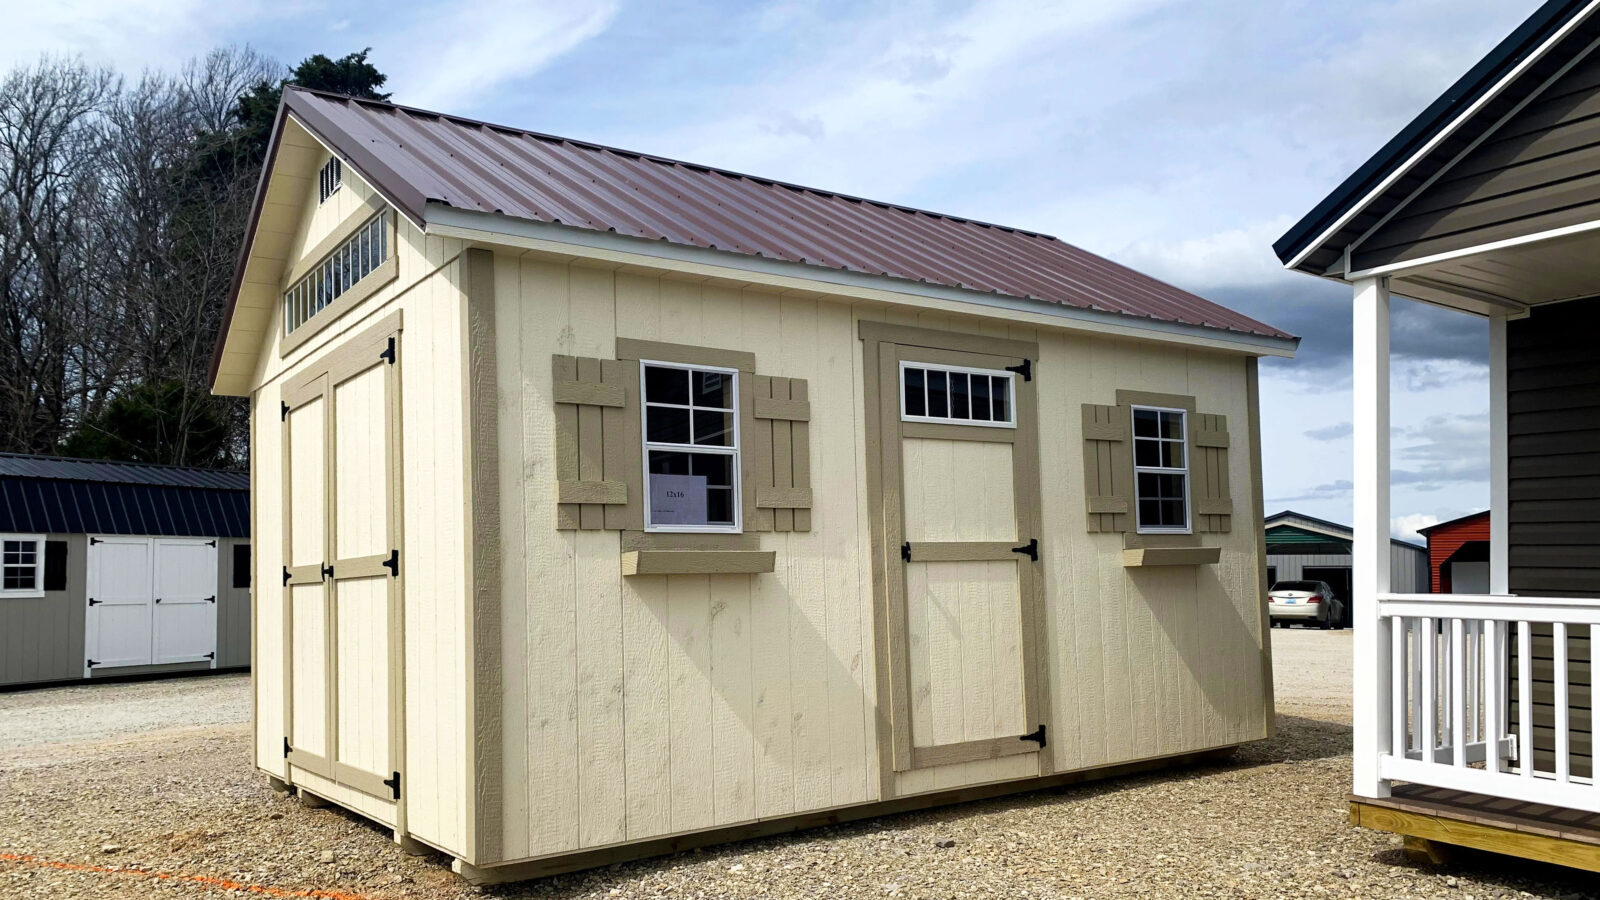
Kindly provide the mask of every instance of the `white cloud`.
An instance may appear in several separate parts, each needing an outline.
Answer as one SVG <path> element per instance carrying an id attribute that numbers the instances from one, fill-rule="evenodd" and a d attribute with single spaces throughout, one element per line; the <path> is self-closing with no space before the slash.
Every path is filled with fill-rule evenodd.
<path id="1" fill-rule="evenodd" d="M 1244 227 L 1228 229 L 1210 234 L 1173 240 L 1141 240 L 1111 254 L 1120 262 L 1191 290 L 1201 291 L 1220 286 L 1251 286 L 1281 282 L 1283 278 L 1282 266 L 1271 250 L 1271 243 L 1294 223 L 1292 217 L 1285 215 Z"/>
<path id="2" fill-rule="evenodd" d="M 1391 535 L 1396 538 L 1417 543 L 1426 543 L 1425 538 L 1418 533 L 1419 529 L 1429 527 L 1441 521 L 1437 515 L 1422 513 L 1414 513 L 1391 518 Z"/>
<path id="3" fill-rule="evenodd" d="M 273 3 L 270 8 L 255 0 L 224 5 L 204 0 L 50 0 L 46 2 L 13 2 L 3 5 L 4 27 L 0 29 L 0 68 L 31 64 L 43 54 L 81 56 L 90 63 L 108 65 L 132 76 L 146 68 L 169 68 L 220 43 L 225 43 L 231 30 L 294 14 L 304 6 L 299 2 Z"/>
<path id="4" fill-rule="evenodd" d="M 507 82 L 527 77 L 606 30 L 619 11 L 616 1 L 568 4 L 554 0 L 492 0 L 472 6 L 473 21 L 492 23 L 488 28 L 441 29 L 440 22 L 452 20 L 462 8 L 453 3 L 430 14 L 413 15 L 404 31 L 373 40 L 391 76 L 388 86 L 403 103 L 448 112 L 461 112 L 473 108 Z"/>

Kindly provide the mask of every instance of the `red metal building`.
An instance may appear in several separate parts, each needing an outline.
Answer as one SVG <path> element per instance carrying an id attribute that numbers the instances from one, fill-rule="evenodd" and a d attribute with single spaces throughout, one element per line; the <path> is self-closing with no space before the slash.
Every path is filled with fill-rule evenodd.
<path id="1" fill-rule="evenodd" d="M 1456 593 L 1457 582 L 1467 579 L 1475 580 L 1481 567 L 1483 584 L 1460 584 L 1460 593 L 1487 593 L 1487 570 L 1490 534 L 1490 511 L 1481 511 L 1421 529 L 1417 532 L 1426 538 L 1428 545 L 1430 573 L 1430 592 L 1435 593 Z"/>

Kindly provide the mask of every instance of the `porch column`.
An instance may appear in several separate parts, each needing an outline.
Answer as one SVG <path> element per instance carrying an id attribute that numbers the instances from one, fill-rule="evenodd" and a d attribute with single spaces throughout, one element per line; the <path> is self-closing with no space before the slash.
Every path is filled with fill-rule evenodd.
<path id="1" fill-rule="evenodd" d="M 1490 376 L 1489 382 L 1490 442 L 1490 547 L 1489 594 L 1509 594 L 1509 509 L 1508 438 L 1507 317 L 1505 310 L 1497 309 L 1491 312 L 1489 323 L 1489 354 Z"/>
<path id="2" fill-rule="evenodd" d="M 1378 595 L 1390 592 L 1390 300 L 1387 277 L 1377 277 L 1354 282 L 1353 343 L 1353 429 L 1354 495 L 1353 586 L 1354 794 L 1367 797 L 1389 797 L 1389 784 L 1379 776 L 1379 756 L 1391 750 L 1391 639 L 1389 625 L 1378 616 Z"/>

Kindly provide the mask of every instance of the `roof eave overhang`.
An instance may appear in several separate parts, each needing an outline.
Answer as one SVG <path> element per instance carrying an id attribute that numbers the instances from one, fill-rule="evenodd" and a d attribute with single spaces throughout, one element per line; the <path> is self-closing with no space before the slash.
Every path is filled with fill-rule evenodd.
<path id="1" fill-rule="evenodd" d="M 1600 7 L 1600 0 L 1550 0 L 1528 19 L 1272 245 L 1285 268 L 1313 275 L 1343 280 L 1343 273 L 1307 266 L 1307 259 L 1333 239 L 1344 227 L 1392 187 L 1491 100 L 1513 85 L 1529 66 L 1538 61 Z"/>
<path id="2" fill-rule="evenodd" d="M 423 216 L 427 233 L 475 242 L 591 259 L 603 262 L 679 271 L 690 275 L 759 284 L 780 290 L 805 291 L 895 304 L 942 308 L 947 311 L 992 316 L 1000 313 L 1038 325 L 1111 334 L 1139 340 L 1184 344 L 1255 356 L 1294 357 L 1300 339 L 1250 333 L 998 294 L 769 258 L 510 217 L 502 214 L 459 209 L 435 202 L 426 205 Z"/>

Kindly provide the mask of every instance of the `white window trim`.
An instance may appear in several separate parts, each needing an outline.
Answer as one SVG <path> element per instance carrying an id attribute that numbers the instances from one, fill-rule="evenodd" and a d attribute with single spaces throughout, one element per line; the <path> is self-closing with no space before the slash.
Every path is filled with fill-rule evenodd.
<path id="1" fill-rule="evenodd" d="M 640 359 L 639 364 L 639 378 L 642 454 L 645 531 L 649 533 L 680 533 L 735 534 L 742 533 L 742 440 L 740 432 L 740 372 L 735 368 Z M 732 418 L 733 422 L 732 445 L 727 447 L 651 442 L 648 438 L 648 409 L 652 406 L 687 409 L 693 407 L 676 404 L 653 403 L 646 400 L 645 375 L 647 367 L 668 368 L 689 371 L 702 371 L 726 374 L 732 377 Z M 698 453 L 710 455 L 726 455 L 732 457 L 733 525 L 656 525 L 651 522 L 649 457 L 652 450 Z"/>
<path id="2" fill-rule="evenodd" d="M 1140 534 L 1192 534 L 1192 522 L 1190 456 L 1191 450 L 1188 439 L 1189 411 L 1185 409 L 1144 405 L 1131 406 L 1129 425 L 1130 429 L 1129 435 L 1135 474 L 1133 488 L 1136 531 Z M 1184 466 L 1180 468 L 1140 466 L 1137 462 L 1138 438 L 1135 431 L 1135 421 L 1139 410 L 1180 414 L 1182 423 L 1182 438 Z M 1183 496 L 1185 524 L 1181 526 L 1144 526 L 1140 513 L 1138 475 L 1142 473 L 1161 474 L 1175 474 L 1183 476 Z M 1149 440 L 1172 440 L 1145 438 Z"/>
<path id="3" fill-rule="evenodd" d="M 44 584 L 45 536 L 41 534 L 0 534 L 0 542 L 15 541 L 33 542 L 35 546 L 34 581 L 35 587 L 30 589 L 7 589 L 0 587 L 0 598 L 40 598 L 45 595 Z M 0 543 L 0 584 L 3 585 L 3 543 Z"/>
<path id="4" fill-rule="evenodd" d="M 995 428 L 1017 428 L 1016 389 L 1015 374 L 1009 371 L 920 362 L 912 360 L 900 360 L 900 381 L 897 387 L 901 421 Z M 1000 422 L 996 421 L 908 414 L 905 401 L 906 368 L 914 368 L 952 373 L 961 373 L 992 376 L 1005 378 L 1008 383 L 1008 409 L 1009 421 Z M 927 383 L 925 379 L 924 384 L 924 409 L 928 408 L 926 399 Z"/>

